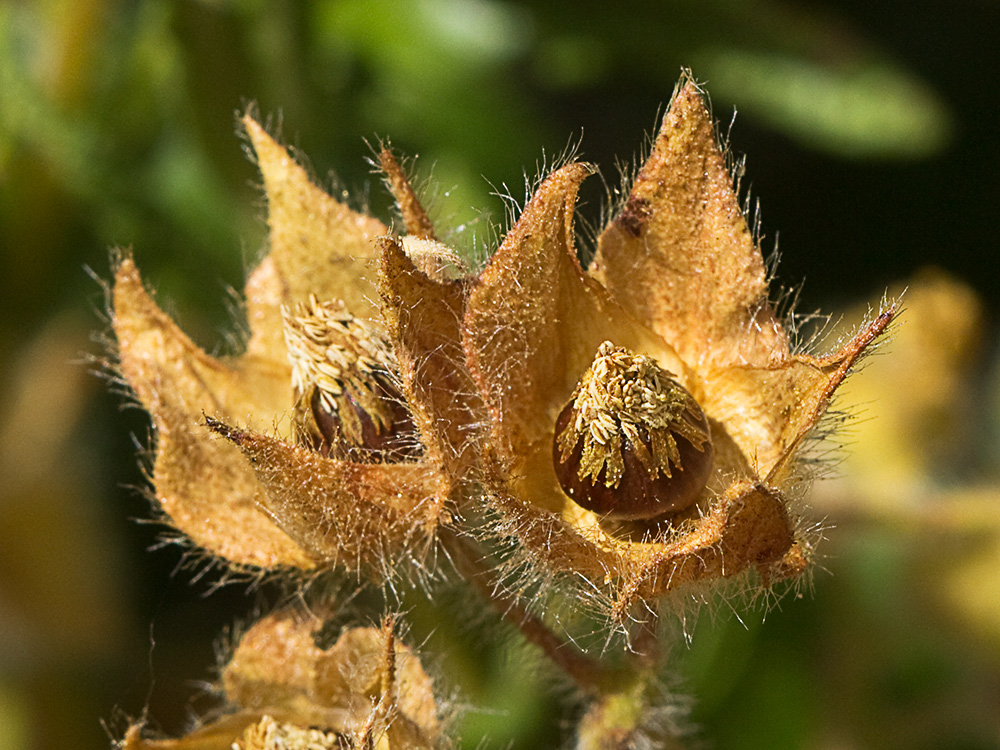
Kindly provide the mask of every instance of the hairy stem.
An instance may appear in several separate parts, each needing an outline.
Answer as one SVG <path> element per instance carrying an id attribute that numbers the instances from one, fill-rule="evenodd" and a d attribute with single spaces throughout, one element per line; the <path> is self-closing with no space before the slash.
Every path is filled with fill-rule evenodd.
<path id="1" fill-rule="evenodd" d="M 481 554 L 466 540 L 450 530 L 442 533 L 441 538 L 457 571 L 479 591 L 503 617 L 517 627 L 527 640 L 538 647 L 583 690 L 592 693 L 602 692 L 611 684 L 615 682 L 613 673 L 585 655 L 556 634 L 537 617 L 529 612 L 512 597 L 503 592 L 491 570 L 483 564 Z"/>
<path id="2" fill-rule="evenodd" d="M 657 631 L 659 623 L 659 609 L 656 602 L 647 603 L 648 617 L 637 623 L 637 628 L 631 639 L 632 661 L 640 670 L 649 671 L 656 670 L 662 657 L 662 650 Z"/>

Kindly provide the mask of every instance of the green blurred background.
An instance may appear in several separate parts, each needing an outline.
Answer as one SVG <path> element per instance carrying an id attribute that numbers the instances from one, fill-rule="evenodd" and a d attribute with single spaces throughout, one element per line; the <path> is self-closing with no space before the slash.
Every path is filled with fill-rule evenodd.
<path id="1" fill-rule="evenodd" d="M 706 741 L 718 748 L 1000 748 L 1000 462 L 995 323 L 1000 303 L 995 226 L 1000 199 L 997 84 L 1000 7 L 994 0 L 957 0 L 949 4 L 831 0 L 822 3 L 742 0 L 492 2 L 485 0 L 207 1 L 1 0 L 0 19 L 0 748 L 102 748 L 146 710 L 155 727 L 177 734 L 203 705 L 221 631 L 281 597 L 276 586 L 225 585 L 219 572 L 171 545 L 147 552 L 162 536 L 136 486 L 145 483 L 138 458 L 148 443 L 148 421 L 91 373 L 107 328 L 101 279 L 109 278 L 109 249 L 130 246 L 146 278 L 191 337 L 211 351 L 227 351 L 233 295 L 264 246 L 263 207 L 255 172 L 236 134 L 234 114 L 254 103 L 325 184 L 345 188 L 384 219 L 387 208 L 364 141 L 386 136 L 417 161 L 441 234 L 471 253 L 482 249 L 506 217 L 498 190 L 523 198 L 524 177 L 577 141 L 611 187 L 618 186 L 617 166 L 641 155 L 683 66 L 704 83 L 736 153 L 748 155 L 745 185 L 762 204 L 764 247 L 773 250 L 780 229 L 779 285 L 801 287 L 798 310 L 840 312 L 910 283 L 911 319 L 857 395 L 870 416 L 888 412 L 881 433 L 858 425 L 838 479 L 817 489 L 817 515 L 833 525 L 812 589 L 770 611 L 712 606 L 676 647 L 676 674 Z M 527 668 L 519 648 L 482 652 L 482 639 L 453 614 L 414 624 L 461 710 L 456 726 L 465 746 L 555 747 L 568 717 L 544 668 Z M 583 219 L 598 223 L 604 188 L 594 179 L 584 190 Z"/>

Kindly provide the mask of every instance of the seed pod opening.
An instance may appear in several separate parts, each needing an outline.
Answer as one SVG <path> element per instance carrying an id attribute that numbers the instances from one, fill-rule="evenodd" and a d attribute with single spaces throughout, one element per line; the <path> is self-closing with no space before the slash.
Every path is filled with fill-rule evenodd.
<path id="1" fill-rule="evenodd" d="M 416 459 L 423 453 L 412 417 L 398 385 L 398 366 L 388 341 L 371 324 L 353 316 L 338 301 L 320 302 L 312 295 L 307 303 L 299 305 L 294 312 L 284 310 L 284 331 L 291 365 L 296 440 L 325 456 L 367 463 L 397 462 Z"/>
<path id="2" fill-rule="evenodd" d="M 600 346 L 596 358 L 580 380 L 572 397 L 557 418 L 552 453 L 556 474 L 565 493 L 579 505 L 611 520 L 650 520 L 679 512 L 693 505 L 708 481 L 712 466 L 713 450 L 707 418 L 693 396 L 651 358 L 605 342 Z"/>

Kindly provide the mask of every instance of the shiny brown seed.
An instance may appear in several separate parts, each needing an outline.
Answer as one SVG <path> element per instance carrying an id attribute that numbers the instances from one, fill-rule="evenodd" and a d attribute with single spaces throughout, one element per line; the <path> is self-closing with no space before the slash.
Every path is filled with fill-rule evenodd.
<path id="1" fill-rule="evenodd" d="M 706 484 L 712 468 L 713 451 L 708 420 L 692 395 L 653 359 L 604 342 L 592 364 L 578 384 L 571 399 L 557 417 L 553 447 L 554 470 L 565 493 L 579 505 L 612 520 L 639 520 L 654 519 L 682 511 L 695 503 Z"/>

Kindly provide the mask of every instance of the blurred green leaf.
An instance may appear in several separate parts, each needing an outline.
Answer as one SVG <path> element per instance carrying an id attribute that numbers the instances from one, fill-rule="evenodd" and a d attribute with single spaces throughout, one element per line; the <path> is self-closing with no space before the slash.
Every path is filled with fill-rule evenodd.
<path id="1" fill-rule="evenodd" d="M 734 49 L 704 50 L 695 63 L 718 98 L 734 100 L 751 115 L 807 145 L 854 158 L 916 158 L 928 156 L 940 150 L 949 140 L 951 128 L 950 118 L 944 105 L 929 89 L 897 66 L 874 60 L 835 66 L 823 66 L 804 59 L 795 59 L 771 52 L 757 52 Z"/>

